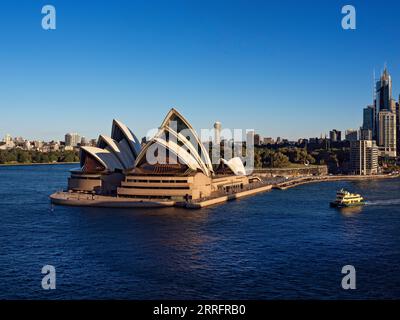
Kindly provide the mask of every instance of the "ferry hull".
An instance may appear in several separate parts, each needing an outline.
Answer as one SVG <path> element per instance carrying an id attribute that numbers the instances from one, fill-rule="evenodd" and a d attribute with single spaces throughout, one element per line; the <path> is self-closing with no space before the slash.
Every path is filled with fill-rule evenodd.
<path id="1" fill-rule="evenodd" d="M 361 206 L 365 204 L 365 202 L 361 202 L 348 204 L 333 202 L 331 202 L 330 205 L 332 207 L 341 208 L 350 207 L 354 207 Z"/>

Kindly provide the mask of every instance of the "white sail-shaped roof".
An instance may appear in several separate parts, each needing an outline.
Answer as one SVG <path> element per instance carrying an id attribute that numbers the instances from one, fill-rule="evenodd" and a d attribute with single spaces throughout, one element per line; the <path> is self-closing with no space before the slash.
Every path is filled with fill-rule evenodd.
<path id="1" fill-rule="evenodd" d="M 242 161 L 239 157 L 234 157 L 228 161 L 222 158 L 221 159 L 222 162 L 229 167 L 229 168 L 234 174 L 239 176 L 246 175 L 246 171 L 244 165 Z"/>
<path id="2" fill-rule="evenodd" d="M 167 140 L 171 140 L 175 142 L 179 145 L 182 150 L 180 152 L 184 152 L 190 153 L 191 156 L 196 160 L 198 165 L 201 169 L 207 176 L 210 175 L 210 171 L 199 154 L 198 152 L 193 145 L 184 135 L 180 133 L 176 133 L 174 130 L 167 126 L 164 126 L 159 132 L 157 136 L 158 138 L 165 139 L 168 135 L 169 139 Z"/>
<path id="3" fill-rule="evenodd" d="M 133 166 L 135 159 L 135 158 L 130 149 L 127 143 L 123 139 L 120 143 L 114 140 L 110 137 L 102 135 L 100 135 L 98 141 L 98 145 L 96 145 L 100 148 L 105 149 L 115 154 L 115 155 L 119 160 L 124 169 L 127 169 Z"/>
<path id="4" fill-rule="evenodd" d="M 193 149 L 197 149 L 197 153 L 202 162 L 204 166 L 206 166 L 209 172 L 213 172 L 212 164 L 208 153 L 204 146 L 201 142 L 197 134 L 194 129 L 191 125 L 176 109 L 172 108 L 168 113 L 161 125 L 161 128 L 168 127 L 173 130 L 178 134 L 183 130 L 187 129 L 191 133 L 190 138 L 196 141 L 190 141 L 185 138 L 185 145 L 190 146 L 188 145 L 192 145 Z M 176 122 L 176 124 L 172 124 L 172 122 Z M 208 175 L 208 171 L 204 173 Z M 179 136 L 184 136 L 183 134 Z"/>
<path id="5" fill-rule="evenodd" d="M 178 113 L 175 109 L 171 109 L 164 120 L 158 132 L 157 133 L 142 150 L 136 159 L 135 166 L 139 166 L 144 163 L 150 146 L 155 143 L 169 150 L 179 157 L 180 162 L 186 164 L 190 169 L 202 171 L 205 175 L 210 176 L 213 170 L 209 156 L 207 152 L 193 128 L 184 117 Z M 190 134 L 191 141 L 182 133 L 186 128 Z M 174 124 L 170 123 L 173 121 L 177 122 Z"/>
<path id="6" fill-rule="evenodd" d="M 149 152 L 154 152 L 154 149 L 151 149 L 152 146 L 157 145 L 156 147 L 165 150 L 167 150 L 172 153 L 176 156 L 176 163 L 185 164 L 191 169 L 196 171 L 199 170 L 204 172 L 203 168 L 199 164 L 197 160 L 189 153 L 183 148 L 176 143 L 171 141 L 166 141 L 165 139 L 159 138 L 157 134 L 153 139 L 148 142 L 139 155 L 135 163 L 135 167 L 137 167 L 144 163 L 149 161 L 148 157 L 155 156 L 152 154 L 146 154 Z M 167 157 L 169 158 L 161 159 L 161 164 L 165 164 L 163 163 L 164 159 L 169 164 L 171 164 L 171 157 Z"/>
<path id="7" fill-rule="evenodd" d="M 183 148 L 176 143 L 171 141 L 165 141 L 164 139 L 158 138 L 153 139 L 159 144 L 175 154 L 177 156 L 177 160 L 187 165 L 190 169 L 195 170 L 201 170 L 202 172 L 202 169 L 194 157 Z"/>
<path id="8" fill-rule="evenodd" d="M 140 152 L 141 148 L 140 142 L 130 129 L 124 124 L 118 120 L 114 119 L 113 121 L 111 138 L 115 140 L 120 143 L 127 144 L 131 150 L 135 158 L 137 157 Z"/>
<path id="9" fill-rule="evenodd" d="M 112 137 L 101 135 L 98 137 L 97 147 L 81 146 L 81 167 L 84 171 L 84 165 L 87 153 L 89 154 L 108 171 L 123 170 L 128 169 L 133 167 L 137 156 L 140 153 L 141 147 L 139 142 L 135 135 L 130 130 L 130 129 L 118 120 L 113 120 L 112 127 Z"/>
<path id="10" fill-rule="evenodd" d="M 113 171 L 116 169 L 123 169 L 122 165 L 118 158 L 116 157 L 114 153 L 102 148 L 94 147 L 84 146 L 82 147 L 81 148 L 81 160 L 80 158 L 81 168 L 84 165 L 87 154 L 89 154 L 101 164 L 106 170 Z"/>

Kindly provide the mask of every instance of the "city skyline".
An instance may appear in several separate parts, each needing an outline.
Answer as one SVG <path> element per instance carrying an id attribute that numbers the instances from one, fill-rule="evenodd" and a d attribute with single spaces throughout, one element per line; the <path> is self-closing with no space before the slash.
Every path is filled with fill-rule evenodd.
<path id="1" fill-rule="evenodd" d="M 399 150 L 400 143 L 399 122 L 399 115 L 400 95 L 398 102 L 394 97 L 392 91 L 392 79 L 386 65 L 380 76 L 376 79 L 374 73 L 374 83 L 373 104 L 363 108 L 362 117 L 362 125 L 357 129 L 346 129 L 344 132 L 344 141 L 353 142 L 359 140 L 374 140 L 377 145 L 381 147 L 380 154 L 395 158 Z M 64 139 L 65 147 L 71 149 L 79 146 L 96 145 L 96 139 L 91 139 L 76 133 L 69 132 L 65 134 Z M 285 142 L 297 142 L 301 144 L 303 140 L 319 139 L 317 137 L 299 138 L 297 140 L 290 140 L 277 135 L 276 142 L 273 137 L 264 137 L 250 129 L 254 136 L 254 145 L 280 144 L 281 141 Z M 20 146 L 25 145 L 26 149 L 30 149 L 29 145 L 32 143 L 36 145 L 39 141 L 30 141 L 20 136 L 12 138 L 10 134 L 7 133 L 0 144 L 0 149 L 8 149 L 12 148 L 17 144 Z M 213 130 L 210 136 L 206 140 L 200 139 L 203 143 L 212 142 L 218 144 L 225 140 L 229 140 L 238 141 L 236 136 L 232 139 L 222 135 L 222 122 L 216 121 L 213 126 Z M 321 134 L 320 138 L 330 140 L 330 142 L 340 142 L 342 139 L 342 130 L 333 129 L 329 131 L 329 139 L 327 134 Z M 139 139 L 145 142 L 153 137 L 157 129 L 153 128 L 147 135 Z M 53 140 L 51 142 L 60 142 L 61 140 Z M 113 122 L 120 122 L 114 118 Z"/>
<path id="2" fill-rule="evenodd" d="M 249 4 L 238 1 L 229 6 L 224 2 L 202 4 L 177 2 L 144 4 L 119 1 L 112 6 L 100 3 L 94 8 L 86 4 L 57 1 L 51 3 L 57 8 L 57 30 L 45 31 L 40 28 L 41 7 L 31 0 L 21 3 L 6 3 L 1 14 L 0 27 L 16 26 L 12 36 L 8 32 L 1 33 L 0 39 L 8 50 L 0 53 L 2 72 L 0 76 L 2 114 L 0 126 L 0 135 L 22 136 L 32 140 L 62 140 L 66 132 L 76 132 L 88 138 L 95 138 L 98 133 L 107 133 L 110 118 L 122 119 L 142 137 L 148 129 L 155 128 L 161 119 L 148 117 L 147 110 L 160 114 L 175 106 L 191 118 L 195 128 L 212 128 L 214 120 L 223 119 L 222 127 L 252 129 L 264 137 L 280 137 L 292 140 L 319 136 L 334 128 L 343 132 L 347 129 L 358 129 L 362 123 L 362 107 L 372 104 L 373 68 L 378 76 L 386 61 L 393 79 L 393 96 L 397 99 L 399 94 L 400 70 L 396 64 L 400 49 L 393 26 L 399 4 L 394 2 L 385 9 L 376 2 L 366 4 L 360 1 L 353 2 L 357 12 L 357 30 L 341 29 L 341 4 L 338 0 L 327 3 L 306 2 L 300 7 L 256 2 Z M 18 23 L 14 24 L 15 17 L 7 12 L 18 12 Z M 376 38 L 382 40 L 377 49 L 372 44 Z"/>

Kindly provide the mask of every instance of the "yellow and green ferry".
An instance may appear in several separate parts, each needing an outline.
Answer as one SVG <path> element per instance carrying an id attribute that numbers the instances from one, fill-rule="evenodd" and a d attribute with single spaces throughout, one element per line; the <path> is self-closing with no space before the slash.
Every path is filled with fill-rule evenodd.
<path id="1" fill-rule="evenodd" d="M 343 207 L 347 207 L 360 206 L 365 204 L 364 198 L 359 194 L 354 194 L 347 191 L 343 189 L 341 189 L 341 190 L 337 192 L 335 201 L 331 202 L 330 203 L 331 207 L 336 207 L 340 208 Z"/>

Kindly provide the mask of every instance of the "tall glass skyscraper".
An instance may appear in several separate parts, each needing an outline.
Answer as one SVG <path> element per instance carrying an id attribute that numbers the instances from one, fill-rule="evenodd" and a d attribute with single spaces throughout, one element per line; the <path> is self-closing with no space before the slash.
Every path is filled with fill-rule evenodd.
<path id="1" fill-rule="evenodd" d="M 393 111 L 391 110 L 392 98 L 392 82 L 390 74 L 388 72 L 386 66 L 381 76 L 380 80 L 376 82 L 376 108 L 377 108 L 376 112 L 383 111 L 381 110 Z"/>
<path id="2" fill-rule="evenodd" d="M 396 125 L 396 105 L 395 101 L 392 97 L 392 79 L 385 66 L 385 68 L 379 80 L 376 83 L 375 117 L 375 133 L 374 137 L 377 141 L 380 150 L 380 154 L 391 157 L 396 157 L 396 144 L 397 140 L 396 133 L 397 130 Z"/>
<path id="3" fill-rule="evenodd" d="M 372 134 L 375 135 L 375 126 L 376 122 L 375 117 L 375 107 L 372 105 L 370 105 L 363 109 L 363 122 L 362 129 L 369 130 L 371 130 Z"/>

